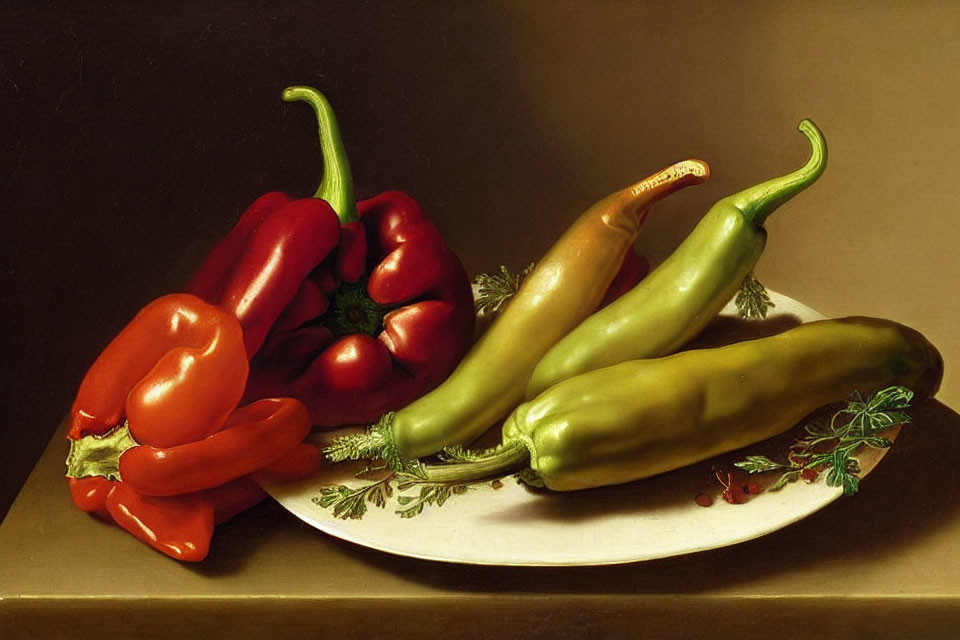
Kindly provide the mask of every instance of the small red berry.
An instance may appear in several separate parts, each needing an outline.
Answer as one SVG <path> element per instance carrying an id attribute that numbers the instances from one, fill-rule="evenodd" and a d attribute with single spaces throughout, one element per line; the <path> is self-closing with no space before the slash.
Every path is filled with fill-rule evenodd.
<path id="1" fill-rule="evenodd" d="M 714 498 L 708 494 L 700 492 L 696 495 L 695 500 L 696 504 L 702 507 L 711 507 L 714 501 Z"/>
<path id="2" fill-rule="evenodd" d="M 718 481 L 724 488 L 721 497 L 727 502 L 731 504 L 740 504 L 744 502 L 744 494 L 741 486 L 733 481 L 732 474 L 723 472 L 718 470 L 714 473 Z"/>

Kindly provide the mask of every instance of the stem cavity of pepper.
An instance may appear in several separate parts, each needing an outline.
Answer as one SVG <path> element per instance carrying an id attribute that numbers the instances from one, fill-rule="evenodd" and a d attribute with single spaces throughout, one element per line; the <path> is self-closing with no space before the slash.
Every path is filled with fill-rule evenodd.
<path id="1" fill-rule="evenodd" d="M 133 438 L 130 432 L 128 422 L 124 423 L 101 435 L 88 435 L 78 439 L 71 439 L 69 452 L 66 461 L 66 477 L 79 478 L 95 476 L 101 476 L 114 481 L 120 481 L 119 464 L 120 457 L 127 449 L 140 445 Z"/>
<path id="2" fill-rule="evenodd" d="M 383 329 L 384 309 L 372 300 L 367 294 L 363 283 L 342 283 L 331 299 L 329 327 L 338 337 L 360 333 L 376 337 Z"/>

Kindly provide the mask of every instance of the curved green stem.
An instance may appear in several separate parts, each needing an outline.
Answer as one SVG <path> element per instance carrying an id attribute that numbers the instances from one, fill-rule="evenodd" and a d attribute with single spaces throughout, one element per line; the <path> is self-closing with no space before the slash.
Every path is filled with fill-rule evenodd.
<path id="1" fill-rule="evenodd" d="M 827 146 L 823 135 L 810 119 L 803 119 L 797 128 L 809 139 L 811 147 L 811 156 L 806 164 L 795 171 L 751 187 L 733 195 L 729 198 L 748 220 L 759 227 L 773 211 L 817 180 L 826 168 L 827 162 Z"/>
<path id="2" fill-rule="evenodd" d="M 522 470 L 530 461 L 530 453 L 527 447 L 521 442 L 511 442 L 504 445 L 488 456 L 473 461 L 448 464 L 421 464 L 418 468 L 418 475 L 424 482 L 451 484 L 464 484 L 472 482 L 505 475 Z"/>
<path id="3" fill-rule="evenodd" d="M 323 94 L 311 87 L 301 86 L 293 86 L 285 89 L 282 94 L 282 99 L 287 102 L 304 101 L 311 105 L 317 115 L 321 156 L 322 178 L 314 197 L 322 199 L 329 203 L 337 214 L 343 225 L 358 220 L 352 176 L 337 121 L 331 106 Z"/>

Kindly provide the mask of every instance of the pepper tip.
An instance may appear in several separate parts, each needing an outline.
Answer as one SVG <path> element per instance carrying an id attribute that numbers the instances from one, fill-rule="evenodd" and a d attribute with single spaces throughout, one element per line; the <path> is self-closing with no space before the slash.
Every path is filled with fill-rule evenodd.
<path id="1" fill-rule="evenodd" d="M 700 184 L 708 180 L 711 174 L 710 168 L 708 163 L 699 159 L 692 158 L 686 161 L 690 166 L 690 172 L 696 184 Z"/>
<path id="2" fill-rule="evenodd" d="M 808 164 L 814 180 L 820 175 L 826 167 L 827 157 L 827 145 L 824 135 L 814 122 L 809 118 L 805 118 L 799 122 L 798 128 L 808 139 L 812 147 L 812 154 Z"/>
<path id="3" fill-rule="evenodd" d="M 297 89 L 300 87 L 293 86 L 284 88 L 281 94 L 281 99 L 286 102 L 292 102 L 297 101 Z"/>
<path id="4" fill-rule="evenodd" d="M 809 137 L 822 138 L 822 134 L 814 122 L 809 118 L 803 118 L 798 125 L 798 130 L 800 131 Z"/>
<path id="5" fill-rule="evenodd" d="M 293 102 L 303 100 L 310 101 L 310 96 L 323 95 L 316 89 L 309 86 L 303 86 L 294 85 L 285 88 L 281 93 L 282 100 L 286 102 Z"/>

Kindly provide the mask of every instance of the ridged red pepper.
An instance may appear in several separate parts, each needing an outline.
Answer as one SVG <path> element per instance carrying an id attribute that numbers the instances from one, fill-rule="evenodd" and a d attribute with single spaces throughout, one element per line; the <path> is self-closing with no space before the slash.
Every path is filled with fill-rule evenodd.
<path id="1" fill-rule="evenodd" d="M 277 191 L 260 197 L 249 207 L 226 237 L 212 250 L 186 290 L 233 313 L 240 321 L 251 369 L 244 399 L 291 395 L 306 403 L 313 423 L 327 426 L 368 422 L 415 399 L 444 380 L 472 343 L 475 320 L 470 284 L 463 266 L 411 197 L 393 190 L 355 204 L 352 179 L 334 114 L 327 100 L 315 88 L 291 87 L 283 92 L 284 101 L 306 100 L 318 116 L 324 178 L 313 198 L 294 199 Z"/>
<path id="2" fill-rule="evenodd" d="M 119 471 L 124 483 L 144 495 L 167 496 L 189 493 L 213 488 L 260 470 L 277 461 L 296 447 L 309 434 L 310 424 L 303 404 L 290 398 L 260 400 L 233 412 L 219 432 L 202 439 L 176 447 L 162 448 L 142 444 L 126 450 L 119 458 Z"/>
<path id="3" fill-rule="evenodd" d="M 248 367 L 244 354 L 242 330 L 230 315 L 187 294 L 172 294 L 157 299 L 146 305 L 103 351 L 85 375 L 72 406 L 69 437 L 75 440 L 87 435 L 101 435 L 128 420 L 137 442 L 166 447 L 192 441 L 217 431 L 241 399 Z"/>
<path id="4" fill-rule="evenodd" d="M 320 462 L 318 448 L 302 442 L 311 428 L 306 408 L 293 398 L 265 399 L 236 410 L 245 385 L 248 366 L 241 327 L 234 316 L 189 294 L 172 294 L 148 304 L 103 351 L 83 378 L 71 411 L 67 479 L 73 501 L 80 508 L 115 523 L 154 548 L 180 560 L 199 561 L 207 555 L 214 526 L 265 498 L 265 494 L 250 477 L 261 474 L 270 479 L 295 479 L 310 476 Z"/>

